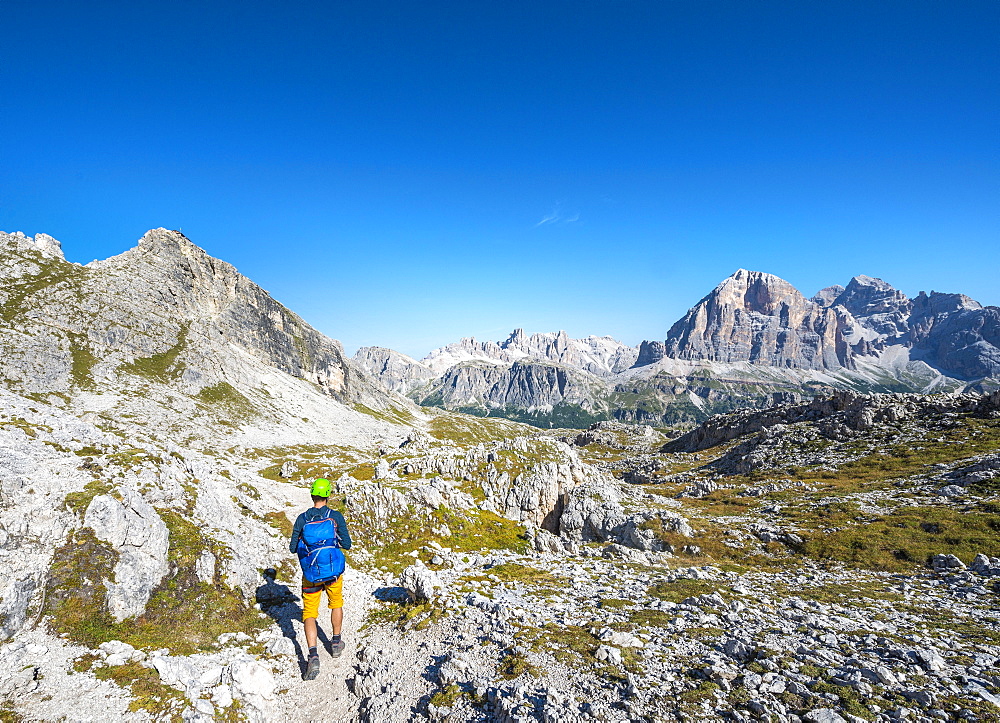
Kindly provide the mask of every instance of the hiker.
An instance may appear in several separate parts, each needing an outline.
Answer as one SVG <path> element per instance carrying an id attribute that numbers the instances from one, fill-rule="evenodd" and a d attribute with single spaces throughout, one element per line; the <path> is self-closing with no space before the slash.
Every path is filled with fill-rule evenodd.
<path id="1" fill-rule="evenodd" d="M 314 680 L 319 672 L 319 659 L 317 649 L 317 620 L 322 593 L 326 591 L 331 615 L 332 635 L 330 652 L 333 657 L 339 657 L 345 648 L 341 635 L 343 616 L 342 584 L 346 562 L 342 550 L 351 549 L 351 540 L 343 514 L 327 506 L 332 486 L 328 479 L 317 478 L 311 488 L 313 506 L 299 515 L 294 524 L 289 546 L 291 551 L 298 554 L 303 573 L 302 593 L 303 609 L 302 617 L 309 650 L 305 680 Z"/>

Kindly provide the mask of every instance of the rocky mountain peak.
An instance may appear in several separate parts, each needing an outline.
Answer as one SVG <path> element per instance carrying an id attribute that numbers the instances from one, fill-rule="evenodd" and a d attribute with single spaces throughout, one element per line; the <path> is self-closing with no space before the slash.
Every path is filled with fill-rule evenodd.
<path id="1" fill-rule="evenodd" d="M 527 338 L 523 328 L 516 328 L 503 343 L 501 346 L 505 347 L 512 346 L 519 346 L 523 344 Z"/>
<path id="2" fill-rule="evenodd" d="M 64 259 L 61 243 L 50 235 L 41 233 L 35 235 L 33 240 L 35 244 L 43 254 L 59 259 Z"/>
<path id="3" fill-rule="evenodd" d="M 881 279 L 862 275 L 853 277 L 846 288 L 833 303 L 843 306 L 856 317 L 861 317 L 909 310 L 909 299 L 900 291 Z"/>
<path id="4" fill-rule="evenodd" d="M 150 229 L 138 240 L 138 247 L 157 246 L 167 248 L 199 248 L 178 230 L 171 230 L 161 227 L 153 229 Z"/>
<path id="5" fill-rule="evenodd" d="M 430 368 L 406 355 L 384 347 L 360 347 L 352 358 L 352 362 L 377 379 L 387 388 L 398 393 L 406 394 L 437 376 Z"/>
<path id="6" fill-rule="evenodd" d="M 95 270 L 110 269 L 132 269 L 151 267 L 157 269 L 156 274 L 161 274 L 164 282 L 175 278 L 183 282 L 184 286 L 203 284 L 213 284 L 233 287 L 237 281 L 244 279 L 232 265 L 211 256 L 203 249 L 191 241 L 179 231 L 162 228 L 148 230 L 140 239 L 135 246 L 118 255 L 88 263 L 87 267 Z"/>
<path id="7" fill-rule="evenodd" d="M 762 272 L 739 269 L 719 285 L 707 298 L 712 298 L 715 305 L 730 306 L 771 316 L 780 306 L 799 305 L 806 301 L 800 292 L 788 282 L 774 275 Z"/>
<path id="8" fill-rule="evenodd" d="M 48 234 L 38 233 L 33 238 L 21 232 L 5 233 L 0 232 L 0 243 L 5 246 L 23 251 L 34 251 L 42 254 L 43 256 L 59 260 L 65 260 L 60 242 Z"/>
<path id="9" fill-rule="evenodd" d="M 827 308 L 833 305 L 838 297 L 845 291 L 845 286 L 837 285 L 829 286 L 822 289 L 814 296 L 810 300 L 823 308 Z"/>
<path id="10" fill-rule="evenodd" d="M 18 344 L 14 336 L 0 334 L 0 343 L 10 345 L 0 363 L 0 372 L 27 391 L 65 391 L 75 386 L 117 380 L 121 369 L 142 369 L 143 360 L 171 359 L 170 365 L 154 375 L 157 379 L 174 377 L 193 391 L 219 382 L 240 382 L 277 370 L 311 383 L 342 402 L 366 401 L 377 407 L 387 395 L 345 361 L 340 343 L 319 333 L 227 263 L 212 257 L 179 232 L 160 228 L 145 233 L 136 246 L 121 254 L 80 267 L 58 258 L 42 264 L 42 255 L 59 249 L 58 242 L 42 234 L 38 240 L 10 236 L 3 240 L 21 250 L 11 274 L 0 271 L 0 277 L 18 285 L 0 288 L 10 326 L 43 342 L 30 347 Z M 93 359 L 82 374 L 80 359 Z"/>
<path id="11" fill-rule="evenodd" d="M 922 290 L 914 300 L 914 314 L 935 314 L 971 310 L 978 310 L 984 308 L 981 304 L 972 298 L 960 293 L 945 293 L 933 291 L 928 294 Z"/>
<path id="12" fill-rule="evenodd" d="M 851 321 L 832 308 L 825 309 L 807 299 L 790 283 L 774 275 L 740 269 L 714 289 L 668 331 L 664 355 L 671 358 L 728 362 L 747 362 L 787 368 L 825 369 L 851 366 L 850 352 L 838 331 Z M 643 358 L 655 358 L 659 351 L 649 347 Z"/>

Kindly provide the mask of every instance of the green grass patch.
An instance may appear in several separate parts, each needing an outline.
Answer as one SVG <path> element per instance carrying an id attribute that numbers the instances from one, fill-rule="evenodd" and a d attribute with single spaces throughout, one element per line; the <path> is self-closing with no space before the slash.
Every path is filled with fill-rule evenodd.
<path id="1" fill-rule="evenodd" d="M 721 583 L 704 580 L 696 580 L 683 578 L 672 581 L 660 581 L 649 587 L 647 593 L 652 597 L 680 604 L 685 599 L 719 591 Z"/>
<path id="2" fill-rule="evenodd" d="M 704 701 L 710 701 L 715 699 L 715 694 L 719 689 L 718 685 L 710 681 L 700 681 L 695 688 L 683 691 L 678 697 L 683 707 L 698 705 Z"/>
<path id="3" fill-rule="evenodd" d="M 512 653 L 504 657 L 496 670 L 500 677 L 506 680 L 512 680 L 520 677 L 526 674 L 535 677 L 539 677 L 540 673 L 536 667 L 528 660 L 526 656 L 516 653 Z"/>
<path id="4" fill-rule="evenodd" d="M 823 693 L 832 694 L 838 696 L 840 700 L 840 706 L 843 711 L 867 720 L 875 720 L 875 714 L 859 700 L 858 693 L 851 687 L 834 685 L 823 681 L 819 681 L 812 686 L 813 693 Z"/>
<path id="5" fill-rule="evenodd" d="M 276 463 L 259 471 L 260 476 L 273 481 L 286 482 L 293 482 L 307 480 L 313 480 L 319 477 L 335 480 L 340 476 L 339 472 L 335 472 L 330 462 L 308 462 L 292 460 L 295 468 L 290 477 L 286 478 L 280 476 L 280 470 L 284 462 Z"/>
<path id="6" fill-rule="evenodd" d="M 624 680 L 624 675 L 615 667 L 597 660 L 593 655 L 601 643 L 586 627 L 548 623 L 540 628 L 525 627 L 516 634 L 517 638 L 534 650 L 548 654 L 560 662 L 569 666 L 593 668 L 601 676 L 616 680 Z M 638 659 L 634 651 L 626 648 L 621 650 L 625 670 L 638 671 Z"/>
<path id="7" fill-rule="evenodd" d="M 186 347 L 190 322 L 185 322 L 181 324 L 176 343 L 165 351 L 146 357 L 136 358 L 133 362 L 121 365 L 120 371 L 156 381 L 166 381 L 178 379 L 183 369 L 177 365 L 177 360 Z"/>
<path id="8" fill-rule="evenodd" d="M 146 450 L 138 448 L 127 448 L 104 456 L 108 465 L 117 465 L 125 469 L 129 469 L 134 467 L 138 467 L 148 462 L 158 466 L 163 464 L 163 460 L 161 456 L 149 454 Z"/>
<path id="9" fill-rule="evenodd" d="M 7 295 L 6 299 L 0 309 L 0 317 L 8 328 L 28 305 L 28 301 L 44 288 L 48 290 L 41 303 L 54 292 L 63 288 L 72 289 L 79 295 L 80 284 L 88 272 L 86 268 L 58 259 L 47 258 L 38 253 L 27 254 L 13 254 L 21 259 L 37 264 L 38 268 L 36 273 L 5 282 L 4 289 Z"/>
<path id="10" fill-rule="evenodd" d="M 860 580 L 847 582 L 817 585 L 783 586 L 778 583 L 771 583 L 769 592 L 786 596 L 793 596 L 826 604 L 835 604 L 858 607 L 871 607 L 871 602 L 880 601 L 896 604 L 906 601 L 907 597 L 889 588 L 885 583 L 875 580 Z"/>
<path id="11" fill-rule="evenodd" d="M 618 610 L 631 607 L 635 604 L 633 601 L 620 599 L 609 598 L 600 600 L 599 607 L 603 609 L 611 609 Z"/>
<path id="12" fill-rule="evenodd" d="M 370 463 L 364 463 L 353 468 L 347 473 L 355 479 L 361 481 L 372 481 L 375 477 L 375 466 Z"/>
<path id="13" fill-rule="evenodd" d="M 938 708 L 945 707 L 952 710 L 970 710 L 978 717 L 972 720 L 988 721 L 994 723 L 1000 720 L 1000 709 L 988 702 L 973 698 L 967 695 L 963 696 L 951 695 L 941 697 L 938 703 Z"/>
<path id="14" fill-rule="evenodd" d="M 239 483 L 237 486 L 237 490 L 243 493 L 247 497 L 254 500 L 260 500 L 260 492 L 253 486 L 247 483 Z"/>
<path id="15" fill-rule="evenodd" d="M 26 720 L 13 706 L 13 704 L 9 701 L 2 701 L 0 704 L 0 723 L 21 723 Z"/>
<path id="16" fill-rule="evenodd" d="M 430 601 L 422 601 L 420 602 L 388 602 L 382 603 L 370 609 L 362 629 L 378 624 L 385 624 L 404 630 L 411 628 L 421 630 L 442 619 L 445 613 L 441 608 L 437 607 Z"/>
<path id="17" fill-rule="evenodd" d="M 507 549 L 522 553 L 528 548 L 524 526 L 484 510 L 454 511 L 440 508 L 426 515 L 409 514 L 389 521 L 369 520 L 363 516 L 363 510 L 356 511 L 347 522 L 353 527 L 358 527 L 359 536 L 368 540 L 369 548 L 373 552 L 375 567 L 385 567 L 396 575 L 412 563 L 414 559 L 409 553 L 422 548 L 432 541 L 460 552 L 472 552 L 491 549 Z M 450 537 L 438 537 L 431 529 L 446 524 L 452 533 Z M 424 554 L 425 563 L 430 555 Z"/>
<path id="18" fill-rule="evenodd" d="M 510 562 L 498 565 L 490 569 L 487 574 L 494 575 L 499 578 L 501 582 L 520 582 L 538 585 L 555 586 L 563 584 L 564 580 L 546 571 L 517 563 Z"/>
<path id="19" fill-rule="evenodd" d="M 677 617 L 677 614 L 659 610 L 644 609 L 636 611 L 630 614 L 629 619 L 632 624 L 641 627 L 647 628 L 651 627 L 660 628 L 665 628 L 672 627 L 673 620 Z"/>
<path id="20" fill-rule="evenodd" d="M 931 627 L 931 634 L 941 632 L 959 636 L 966 644 L 996 646 L 1000 645 L 1000 619 L 980 612 L 975 618 L 959 615 L 943 607 L 921 605 L 917 603 L 901 603 L 896 606 L 897 610 L 908 612 L 918 617 L 919 621 Z"/>
<path id="21" fill-rule="evenodd" d="M 227 382 L 223 381 L 214 385 L 202 388 L 196 395 L 197 400 L 208 406 L 224 412 L 230 419 L 241 421 L 247 421 L 259 416 L 259 412 L 255 405 L 244 395 Z"/>
<path id="22" fill-rule="evenodd" d="M 355 403 L 353 406 L 354 410 L 361 413 L 391 424 L 400 424 L 408 426 L 412 426 L 416 424 L 416 417 L 408 409 L 389 404 L 384 410 L 376 410 L 360 403 Z"/>
<path id="23" fill-rule="evenodd" d="M 724 570 L 741 571 L 752 569 L 763 571 L 781 571 L 799 563 L 786 547 L 778 543 L 766 544 L 763 555 L 755 544 L 734 547 L 727 543 L 730 526 L 707 519 L 696 519 L 692 517 L 691 522 L 696 525 L 694 537 L 689 537 L 664 529 L 660 519 L 655 518 L 643 524 L 643 528 L 652 530 L 658 539 L 672 547 L 678 565 L 702 565 L 712 563 Z M 701 551 L 697 554 L 684 553 L 684 547 L 689 545 L 697 546 Z"/>
<path id="24" fill-rule="evenodd" d="M 1000 519 L 994 514 L 981 511 L 961 511 L 948 507 L 927 505 L 918 507 L 902 507 L 885 516 L 857 516 L 850 506 L 829 511 L 816 525 L 823 528 L 808 535 L 800 549 L 803 554 L 816 560 L 841 562 L 855 567 L 890 571 L 905 571 L 917 566 L 927 565 L 934 554 L 954 554 L 968 563 L 979 552 L 994 556 L 1000 555 Z"/>
<path id="25" fill-rule="evenodd" d="M 494 418 L 483 418 L 453 413 L 443 413 L 438 410 L 427 410 L 436 415 L 430 422 L 428 432 L 435 439 L 455 442 L 464 446 L 472 446 L 481 442 L 485 443 L 529 434 L 535 430 L 524 425 Z"/>
<path id="26" fill-rule="evenodd" d="M 439 708 L 451 708 L 461 698 L 463 694 L 458 684 L 452 683 L 442 690 L 436 692 L 430 697 L 429 702 L 432 705 Z"/>
<path id="27" fill-rule="evenodd" d="M 94 479 L 87 483 L 82 491 L 68 493 L 64 499 L 65 505 L 78 517 L 82 518 L 93 499 L 97 496 L 111 493 L 114 488 L 111 484 L 99 479 Z"/>
<path id="28" fill-rule="evenodd" d="M 84 389 L 92 387 L 94 382 L 92 371 L 98 360 L 86 343 L 85 338 L 81 335 L 69 334 L 71 358 L 71 364 L 70 375 L 73 386 Z"/>
<path id="29" fill-rule="evenodd" d="M 186 697 L 180 692 L 162 683 L 155 669 L 143 667 L 139 662 L 131 662 L 124 665 L 98 668 L 93 672 L 99 680 L 109 680 L 124 688 L 129 689 L 134 698 L 129 704 L 130 712 L 146 711 L 158 718 L 167 716 L 179 718 L 179 714 L 188 704 Z"/>
<path id="30" fill-rule="evenodd" d="M 274 511 L 265 514 L 264 519 L 269 525 L 280 533 L 284 538 L 290 538 L 293 530 L 293 523 L 283 511 Z"/>

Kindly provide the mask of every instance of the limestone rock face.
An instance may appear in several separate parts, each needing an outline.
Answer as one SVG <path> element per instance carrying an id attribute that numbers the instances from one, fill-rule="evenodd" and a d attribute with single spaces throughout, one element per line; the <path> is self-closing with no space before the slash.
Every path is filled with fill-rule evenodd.
<path id="1" fill-rule="evenodd" d="M 853 366 L 851 351 L 844 340 L 843 330 L 853 322 L 848 311 L 842 308 L 825 308 L 804 298 L 791 284 L 773 275 L 741 269 L 724 281 L 710 294 L 703 299 L 669 330 L 666 342 L 666 356 L 674 358 L 748 363 L 786 368 L 823 369 Z"/>
<path id="2" fill-rule="evenodd" d="M 935 387 L 931 375 L 948 376 L 954 380 L 973 380 L 1000 376 L 1000 308 L 986 307 L 961 294 L 921 293 L 913 300 L 883 280 L 863 275 L 855 276 L 846 287 L 828 286 L 809 301 L 787 282 L 769 274 L 739 270 L 703 299 L 670 329 L 662 353 L 657 342 L 642 342 L 636 367 L 656 363 L 664 358 L 729 363 L 747 362 L 756 366 L 810 370 L 860 370 L 859 364 L 884 370 L 883 374 L 899 379 L 899 386 L 917 391 Z"/>
<path id="3" fill-rule="evenodd" d="M 927 359 L 937 367 L 967 379 L 1000 376 L 1000 307 L 984 307 L 968 297 L 960 294 L 947 294 L 932 292 L 928 295 L 922 293 L 914 300 L 913 311 L 910 321 L 910 339 L 915 349 L 925 354 Z"/>
<path id="4" fill-rule="evenodd" d="M 824 308 L 831 306 L 841 294 L 845 291 L 845 287 L 838 285 L 833 285 L 820 290 L 810 301 Z"/>
<path id="5" fill-rule="evenodd" d="M 443 585 L 438 575 L 417 560 L 414 564 L 406 568 L 402 573 L 400 579 L 401 586 L 405 588 L 410 599 L 415 602 L 430 600 L 437 596 Z"/>
<path id="6" fill-rule="evenodd" d="M 0 295 L 5 323 L 0 330 L 0 372 L 29 392 L 66 391 L 72 387 L 132 370 L 177 379 L 195 389 L 225 381 L 239 383 L 248 373 L 241 357 L 249 356 L 265 365 L 311 382 L 343 403 L 367 400 L 377 404 L 385 395 L 369 378 L 346 361 L 340 343 L 319 333 L 228 264 L 213 258 L 178 232 L 160 228 L 147 232 L 135 247 L 119 255 L 83 266 L 64 261 L 58 242 L 42 234 L 33 240 L 18 234 L 0 234 Z"/>
<path id="7" fill-rule="evenodd" d="M 437 381 L 423 403 L 440 403 L 447 408 L 478 408 L 491 409 L 520 408 L 528 410 L 543 408 L 550 409 L 561 404 L 574 404 L 589 410 L 595 408 L 597 401 L 594 390 L 603 386 L 594 376 L 568 366 L 530 361 L 519 361 L 509 365 L 467 363 L 453 366 Z"/>
<path id="8" fill-rule="evenodd" d="M 971 388 L 991 389 L 1000 372 L 1000 308 L 984 308 L 966 296 L 933 293 L 912 299 L 881 279 L 859 274 L 845 286 L 828 286 L 808 300 L 788 282 L 770 274 L 739 269 L 672 326 L 665 341 L 643 341 L 636 349 L 606 337 L 569 338 L 565 332 L 527 335 L 519 328 L 502 342 L 480 342 L 471 337 L 435 350 L 419 362 L 386 349 L 361 349 L 354 362 L 381 380 L 389 389 L 407 394 L 421 404 L 502 416 L 543 426 L 583 426 L 601 418 L 641 423 L 697 421 L 741 407 L 761 408 L 783 401 L 801 400 L 840 389 L 869 392 L 950 391 Z"/>
<path id="9" fill-rule="evenodd" d="M 114 570 L 114 582 L 106 581 L 108 609 L 117 621 L 143 613 L 153 590 L 168 572 L 167 560 L 168 534 L 166 526 L 152 507 L 135 491 L 126 488 L 121 502 L 108 495 L 100 495 L 93 499 L 85 514 L 84 525 L 92 528 L 98 539 L 111 545 L 120 555 Z"/>
<path id="10" fill-rule="evenodd" d="M 554 533 L 560 533 L 560 519 L 571 490 L 583 484 L 595 482 L 595 473 L 591 467 L 579 463 L 575 454 L 567 450 L 568 463 L 548 462 L 537 465 L 531 470 L 513 480 L 506 479 L 502 476 L 494 480 L 489 480 L 483 485 L 487 497 L 487 505 L 500 515 Z"/>
<path id="11" fill-rule="evenodd" d="M 428 381 L 436 378 L 437 374 L 424 364 L 396 351 L 382 347 L 361 347 L 351 359 L 354 364 L 378 380 L 388 389 L 403 394 L 407 394 L 426 385 Z"/>
<path id="12" fill-rule="evenodd" d="M 904 294 L 882 280 L 862 275 L 853 278 L 843 292 L 832 303 L 844 308 L 867 329 L 871 330 L 880 337 L 880 346 L 895 343 L 905 335 L 908 329 L 908 317 L 913 304 Z"/>
<path id="13" fill-rule="evenodd" d="M 657 362 L 666 357 L 666 346 L 663 342 L 655 341 L 643 341 L 640 345 L 639 352 L 635 364 L 636 367 L 646 366 Z"/>
<path id="14" fill-rule="evenodd" d="M 885 314 L 908 309 L 910 304 L 908 298 L 902 293 L 883 280 L 864 275 L 860 275 L 853 278 L 845 289 L 836 298 L 832 303 L 841 305 L 857 317 L 869 317 L 875 314 Z"/>
<path id="15" fill-rule="evenodd" d="M 585 371 L 597 375 L 606 375 L 616 373 L 632 366 L 638 353 L 636 348 L 627 346 L 609 337 L 590 336 L 583 339 L 571 339 L 565 331 L 526 335 L 522 329 L 517 329 L 503 342 L 479 342 L 472 338 L 465 338 L 458 342 L 432 351 L 421 361 L 438 374 L 459 363 L 467 361 L 484 361 L 510 363 L 527 359 L 553 362 Z"/>

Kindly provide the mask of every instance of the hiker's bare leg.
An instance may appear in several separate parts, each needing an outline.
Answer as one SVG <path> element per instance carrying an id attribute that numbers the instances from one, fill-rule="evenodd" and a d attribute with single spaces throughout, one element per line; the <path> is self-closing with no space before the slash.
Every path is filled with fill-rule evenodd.
<path id="1" fill-rule="evenodd" d="M 316 618 L 308 618 L 304 620 L 304 627 L 308 647 L 311 648 L 317 646 L 317 622 Z"/>
<path id="2" fill-rule="evenodd" d="M 331 610 L 331 622 L 333 633 L 333 635 L 340 635 L 341 633 L 343 617 L 343 608 L 336 608 Z"/>

